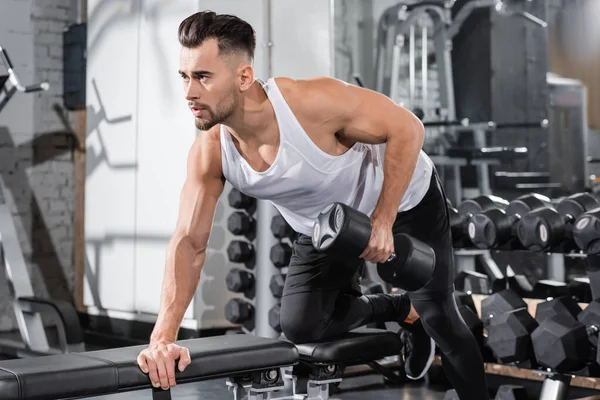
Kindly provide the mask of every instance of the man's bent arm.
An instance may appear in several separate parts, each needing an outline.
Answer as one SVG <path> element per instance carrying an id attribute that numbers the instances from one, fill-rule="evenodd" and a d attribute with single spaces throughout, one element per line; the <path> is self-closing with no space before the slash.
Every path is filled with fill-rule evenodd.
<path id="1" fill-rule="evenodd" d="M 220 174 L 220 162 L 214 163 L 215 151 L 220 151 L 214 142 L 206 138 L 198 138 L 192 147 L 188 160 L 188 174 L 181 193 L 178 219 L 175 231 L 167 246 L 165 271 L 163 278 L 159 314 L 150 341 L 163 341 L 174 342 L 184 315 L 193 297 L 199 282 L 202 268 L 206 258 L 206 252 L 218 200 L 223 190 L 223 181 Z M 201 134 L 209 136 L 209 131 Z"/>
<path id="2" fill-rule="evenodd" d="M 391 224 L 395 220 L 398 208 L 411 181 L 422 146 L 424 137 L 424 128 L 420 120 L 412 113 L 382 94 L 366 89 L 347 84 L 341 81 L 329 78 L 322 78 L 311 81 L 312 90 L 320 92 L 316 97 L 322 99 L 319 103 L 316 112 L 325 113 L 322 117 L 335 122 L 336 134 L 349 141 L 377 144 L 386 143 L 383 188 L 372 216 L 373 221 L 382 221 Z"/>

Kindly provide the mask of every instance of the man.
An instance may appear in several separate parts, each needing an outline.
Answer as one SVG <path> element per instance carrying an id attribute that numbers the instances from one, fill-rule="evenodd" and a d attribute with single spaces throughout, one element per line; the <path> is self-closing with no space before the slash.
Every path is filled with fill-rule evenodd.
<path id="1" fill-rule="evenodd" d="M 183 370 L 190 362 L 188 350 L 175 344 L 180 323 L 197 287 L 205 258 L 216 205 L 226 181 L 247 195 L 270 201 L 300 236 L 294 244 L 281 304 L 281 326 L 286 338 L 297 343 L 322 339 L 372 322 L 397 321 L 412 332 L 412 352 L 405 362 L 408 377 L 419 380 L 427 371 L 433 358 L 435 343 L 441 348 L 445 372 L 462 399 L 488 399 L 482 358 L 475 340 L 459 315 L 453 296 L 453 256 L 445 196 L 431 161 L 422 151 L 423 126 L 415 116 L 383 95 L 329 78 L 318 78 L 301 81 L 283 78 L 271 79 L 264 83 L 256 80 L 251 66 L 255 48 L 255 33 L 249 24 L 234 16 L 200 12 L 185 19 L 179 26 L 179 40 L 181 44 L 180 69 L 185 95 L 200 134 L 188 154 L 187 177 L 182 190 L 176 229 L 168 245 L 159 315 L 147 349 L 139 353 L 138 364 L 157 388 L 175 386 L 174 360 L 179 358 L 178 369 Z M 356 275 L 365 261 L 384 262 L 393 252 L 393 233 L 404 232 L 429 244 L 436 252 L 436 271 L 424 288 L 408 295 L 384 294 L 364 296 L 357 290 Z M 353 265 L 314 251 L 310 236 L 318 212 L 334 201 L 343 202 L 370 216 L 373 229 L 368 247 Z"/>

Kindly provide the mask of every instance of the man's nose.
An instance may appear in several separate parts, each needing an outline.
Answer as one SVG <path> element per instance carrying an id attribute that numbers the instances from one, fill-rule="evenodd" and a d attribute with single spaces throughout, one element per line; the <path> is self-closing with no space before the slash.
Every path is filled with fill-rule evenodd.
<path id="1" fill-rule="evenodd" d="M 195 80 L 190 80 L 185 87 L 185 96 L 186 100 L 192 100 L 197 99 L 200 97 L 200 93 L 198 85 L 193 81 Z"/>

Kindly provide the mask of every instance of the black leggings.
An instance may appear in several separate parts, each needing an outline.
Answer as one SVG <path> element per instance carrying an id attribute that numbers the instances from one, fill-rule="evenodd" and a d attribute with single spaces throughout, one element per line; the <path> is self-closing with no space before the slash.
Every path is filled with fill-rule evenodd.
<path id="1" fill-rule="evenodd" d="M 356 277 L 364 263 L 359 259 L 354 264 L 337 260 L 332 256 L 321 254 L 315 251 L 308 236 L 300 235 L 294 244 L 281 304 L 281 327 L 287 338 L 296 343 L 325 339 L 372 322 L 391 321 L 402 322 L 408 313 L 411 303 L 419 315 L 425 330 L 441 350 L 444 371 L 461 399 L 485 399 L 489 397 L 482 357 L 476 340 L 460 316 L 453 295 L 454 260 L 448 213 L 444 191 L 434 170 L 429 190 L 419 205 L 408 211 L 398 213 L 393 228 L 393 233 L 405 233 L 430 245 L 436 253 L 436 268 L 433 276 L 423 289 L 408 293 L 409 301 L 404 295 L 400 301 L 390 295 L 375 295 L 363 296 L 359 290 Z"/>

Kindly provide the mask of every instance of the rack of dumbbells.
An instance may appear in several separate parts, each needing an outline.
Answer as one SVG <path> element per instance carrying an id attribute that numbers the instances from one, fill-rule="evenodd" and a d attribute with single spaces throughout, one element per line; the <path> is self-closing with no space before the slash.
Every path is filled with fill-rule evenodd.
<path id="1" fill-rule="evenodd" d="M 586 276 L 573 277 L 560 280 L 542 279 L 515 273 L 510 267 L 503 271 L 485 271 L 463 270 L 456 274 L 456 300 L 463 319 L 477 338 L 489 370 L 495 370 L 496 374 L 543 381 L 538 399 L 560 400 L 570 398 L 567 393 L 575 387 L 597 394 L 600 389 L 600 199 L 589 193 L 578 193 L 559 199 L 552 199 L 533 193 L 518 197 L 510 202 L 493 196 L 480 196 L 463 202 L 455 208 L 450 205 L 451 225 L 456 250 L 469 249 L 488 251 L 511 251 L 544 253 L 562 257 L 584 258 Z M 496 399 L 535 398 L 522 386 L 510 385 L 499 389 Z M 444 398 L 452 399 L 455 394 L 450 390 Z"/>
<path id="2" fill-rule="evenodd" d="M 256 199 L 245 195 L 236 189 L 231 189 L 227 197 L 229 206 L 234 210 L 227 219 L 227 230 L 237 238 L 229 242 L 227 249 L 227 254 L 229 261 L 240 266 L 232 267 L 226 277 L 226 286 L 229 291 L 243 295 L 230 299 L 225 306 L 225 316 L 228 321 L 239 326 L 247 333 L 254 331 L 256 324 L 256 270 L 256 254 L 255 243 L 257 227 L 255 217 L 257 206 Z"/>
<path id="3" fill-rule="evenodd" d="M 266 202 L 262 202 L 246 195 L 235 189 L 231 189 L 228 195 L 228 204 L 233 210 L 227 220 L 227 229 L 235 238 L 228 244 L 227 253 L 230 262 L 239 265 L 231 268 L 226 278 L 227 290 L 241 295 L 229 300 L 225 308 L 225 316 L 228 321 L 241 327 L 242 332 L 268 337 L 277 337 L 281 336 L 280 317 L 280 301 L 283 291 L 287 269 L 292 253 L 291 242 L 296 234 L 273 206 Z"/>
<path id="4" fill-rule="evenodd" d="M 273 330 L 280 334 L 282 332 L 280 324 L 280 302 L 283 292 L 288 267 L 292 253 L 292 249 L 291 245 L 296 233 L 279 213 L 275 212 L 271 220 L 270 230 L 276 242 L 272 246 L 270 252 L 270 261 L 277 269 L 270 277 L 269 287 L 271 295 L 276 299 L 276 303 L 270 308 L 268 316 L 269 324 Z"/>

